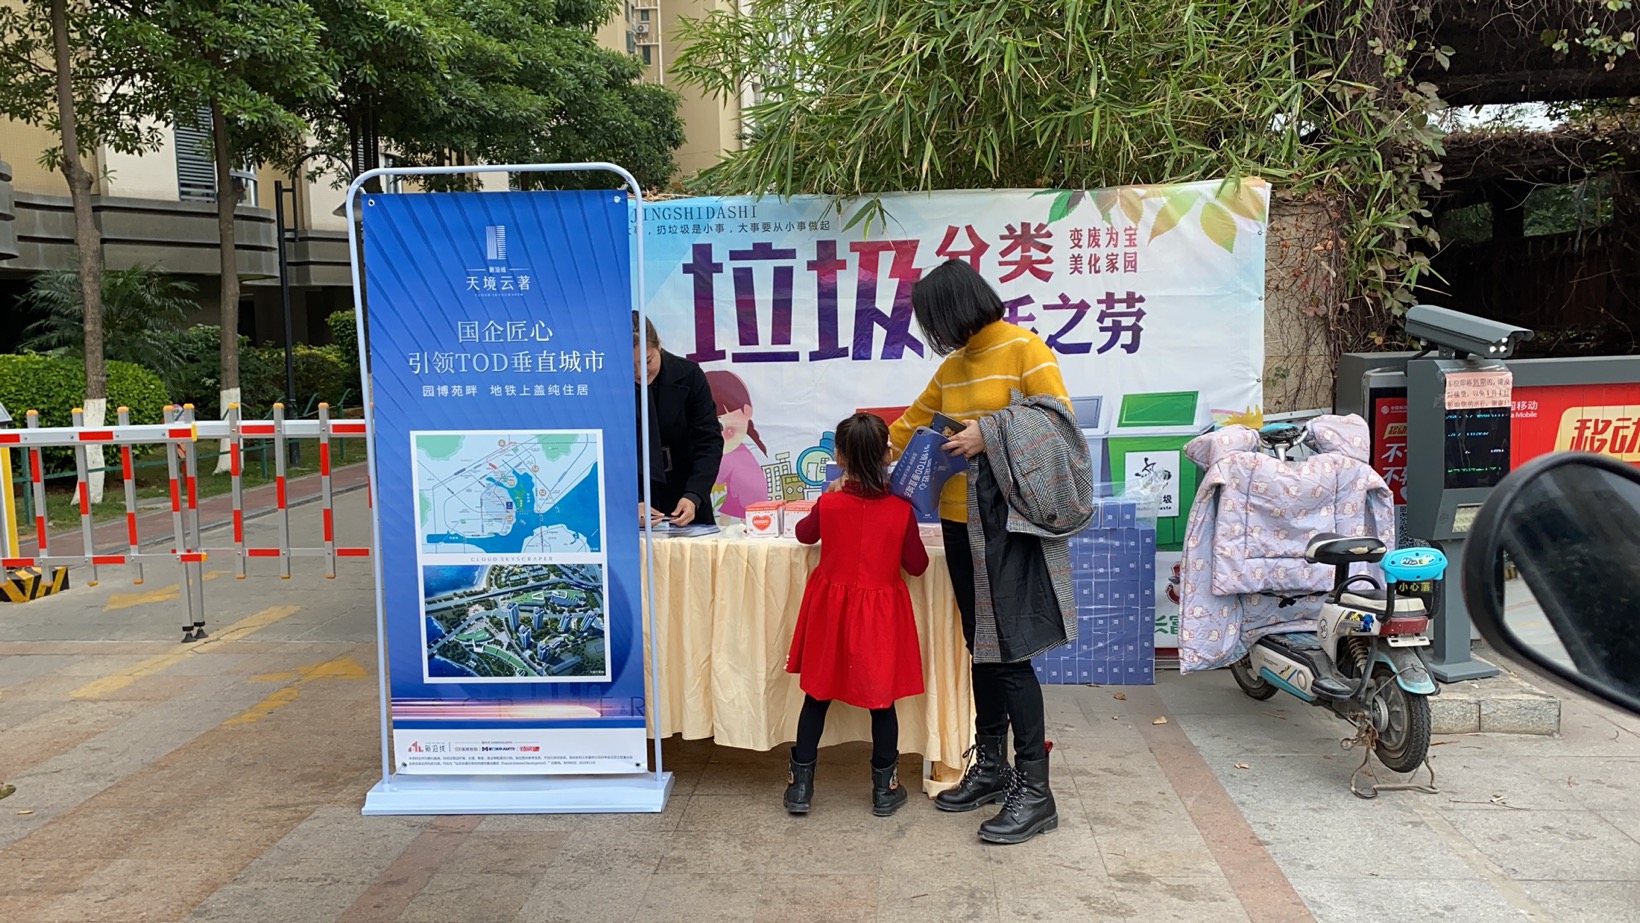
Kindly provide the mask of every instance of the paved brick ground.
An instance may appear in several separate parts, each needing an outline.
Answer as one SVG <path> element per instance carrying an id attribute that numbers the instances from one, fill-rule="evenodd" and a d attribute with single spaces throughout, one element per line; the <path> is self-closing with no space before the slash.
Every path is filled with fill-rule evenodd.
<path id="1" fill-rule="evenodd" d="M 1053 688 L 1047 693 L 1061 829 L 1024 847 L 985 847 L 972 834 L 980 816 L 944 816 L 919 797 L 891 820 L 869 816 L 865 747 L 823 750 L 814 814 L 792 819 L 779 809 L 784 756 L 716 748 L 708 742 L 668 742 L 679 788 L 663 815 L 612 817 L 361 818 L 358 807 L 379 770 L 373 613 L 367 564 L 345 561 L 338 580 L 324 580 L 315 561 L 302 561 L 288 583 L 257 570 L 243 583 L 216 569 L 206 587 L 214 638 L 201 646 L 175 644 L 176 590 L 152 576 L 145 587 L 123 586 L 112 571 L 101 586 L 0 611 L 0 775 L 19 790 L 0 804 L 0 919 L 22 923 L 102 921 L 686 921 L 750 920 L 1378 921 L 1640 921 L 1640 721 L 1581 701 L 1568 702 L 1560 738 L 1440 737 L 1434 753 L 1442 794 L 1356 799 L 1346 789 L 1355 760 L 1337 749 L 1344 725 L 1286 698 L 1253 703 L 1225 675 L 1165 676 L 1154 689 Z M 364 545 L 369 531 L 363 496 L 344 497 L 339 541 Z M 298 528 L 317 528 L 313 506 L 297 510 Z"/>

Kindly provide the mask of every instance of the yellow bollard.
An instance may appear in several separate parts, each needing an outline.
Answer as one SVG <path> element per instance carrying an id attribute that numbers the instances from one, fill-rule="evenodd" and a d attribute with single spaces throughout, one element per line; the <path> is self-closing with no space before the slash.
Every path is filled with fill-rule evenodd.
<path id="1" fill-rule="evenodd" d="M 10 448 L 0 448 L 0 491 L 0 517 L 4 522 L 4 530 L 0 532 L 0 551 L 4 552 L 0 557 L 13 558 L 19 557 L 19 536 L 17 524 L 17 506 L 15 501 Z"/>

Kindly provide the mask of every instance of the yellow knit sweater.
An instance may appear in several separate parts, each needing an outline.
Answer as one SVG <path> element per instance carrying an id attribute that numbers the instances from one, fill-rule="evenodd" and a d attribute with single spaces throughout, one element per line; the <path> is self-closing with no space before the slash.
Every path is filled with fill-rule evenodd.
<path id="1" fill-rule="evenodd" d="M 997 412 L 1009 405 L 1013 389 L 1025 395 L 1046 394 L 1061 398 L 1069 408 L 1069 396 L 1055 355 L 1036 334 L 1003 321 L 994 322 L 975 334 L 966 346 L 946 358 L 921 396 L 889 430 L 893 456 L 897 459 L 917 427 L 929 426 L 936 412 L 964 422 Z M 959 475 L 950 479 L 941 494 L 941 519 L 957 522 L 967 522 L 967 477 Z"/>

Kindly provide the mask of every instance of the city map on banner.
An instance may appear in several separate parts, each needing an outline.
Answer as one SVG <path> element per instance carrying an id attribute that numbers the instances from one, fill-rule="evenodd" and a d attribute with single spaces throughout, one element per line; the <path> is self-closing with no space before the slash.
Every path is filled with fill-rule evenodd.
<path id="1" fill-rule="evenodd" d="M 962 191 L 882 196 L 885 215 L 857 221 L 860 201 L 838 211 L 829 197 L 693 198 L 648 204 L 644 215 L 645 303 L 667 349 L 704 365 L 725 431 L 725 458 L 713 501 L 721 514 L 739 518 L 752 501 L 814 497 L 823 489 L 835 422 L 861 408 L 892 418 L 917 397 L 941 360 L 922 340 L 912 317 L 909 289 L 922 273 L 948 258 L 965 259 L 991 281 L 1006 305 L 1006 320 L 1037 331 L 1057 356 L 1083 427 L 1128 438 L 1111 442 L 1103 476 L 1125 481 L 1128 465 L 1183 474 L 1182 445 L 1192 431 L 1258 407 L 1262 397 L 1264 265 L 1269 188 L 1260 180 L 1087 191 Z M 1169 433 L 1121 424 L 1145 415 L 1118 412 L 1156 394 L 1185 399 Z M 1177 623 L 1177 606 L 1158 615 L 1158 644 L 1170 647 Z M 1193 476 L 1168 506 L 1181 537 Z M 1165 544 L 1158 590 L 1166 594 L 1177 549 Z M 1091 408 L 1103 408 L 1103 421 L 1082 416 Z"/>
<path id="2" fill-rule="evenodd" d="M 630 240 L 625 192 L 590 192 L 367 195 L 362 202 L 384 597 L 395 770 L 402 773 L 635 773 L 647 768 L 638 537 L 634 528 L 607 529 L 610 509 L 629 512 L 638 504 L 637 442 L 630 351 Z"/>

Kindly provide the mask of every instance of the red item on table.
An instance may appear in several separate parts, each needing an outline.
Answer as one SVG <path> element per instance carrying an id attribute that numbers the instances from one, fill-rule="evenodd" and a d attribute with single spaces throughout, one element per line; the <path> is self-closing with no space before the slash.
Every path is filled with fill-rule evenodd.
<path id="1" fill-rule="evenodd" d="M 806 544 L 821 543 L 821 557 L 806 586 L 786 669 L 801 676 L 800 687 L 815 699 L 834 700 L 867 709 L 885 708 L 898 699 L 925 692 L 920 648 L 910 596 L 900 570 L 920 576 L 929 563 L 910 503 L 890 495 L 866 496 L 849 486 L 822 496 L 813 512 L 798 524 L 797 538 Z"/>

